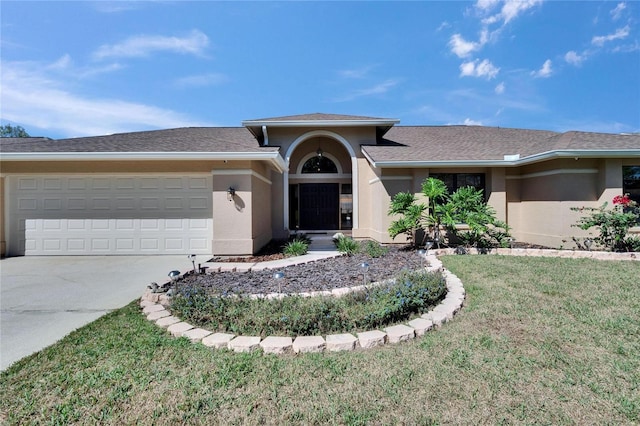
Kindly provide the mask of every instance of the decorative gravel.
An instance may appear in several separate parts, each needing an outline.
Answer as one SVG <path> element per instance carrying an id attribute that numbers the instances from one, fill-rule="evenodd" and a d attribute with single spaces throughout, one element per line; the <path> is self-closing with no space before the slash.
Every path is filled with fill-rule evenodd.
<path id="1" fill-rule="evenodd" d="M 351 256 L 341 256 L 300 265 L 271 270 L 240 272 L 220 272 L 202 275 L 187 275 L 180 281 L 180 285 L 192 284 L 205 287 L 217 293 L 225 294 L 229 293 L 256 294 L 275 293 L 280 291 L 284 293 L 293 293 L 330 290 L 337 288 L 357 286 L 364 283 L 362 263 L 368 263 L 369 267 L 366 276 L 367 283 L 379 281 L 392 278 L 404 268 L 411 269 L 419 269 L 422 264 L 419 256 L 415 251 L 392 247 L 387 254 L 377 258 L 372 258 L 365 254 L 358 254 Z M 272 277 L 276 271 L 284 271 L 285 277 L 278 282 Z"/>

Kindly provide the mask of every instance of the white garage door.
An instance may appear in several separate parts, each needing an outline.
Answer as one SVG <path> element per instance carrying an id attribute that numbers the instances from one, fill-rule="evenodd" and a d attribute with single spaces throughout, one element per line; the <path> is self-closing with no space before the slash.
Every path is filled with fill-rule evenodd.
<path id="1" fill-rule="evenodd" d="M 9 180 L 8 212 L 9 220 L 8 255 L 86 255 L 163 254 L 212 254 L 211 243 L 213 235 L 212 210 L 212 188 L 211 177 L 206 175 L 136 175 L 113 175 L 70 176 L 11 176 Z"/>

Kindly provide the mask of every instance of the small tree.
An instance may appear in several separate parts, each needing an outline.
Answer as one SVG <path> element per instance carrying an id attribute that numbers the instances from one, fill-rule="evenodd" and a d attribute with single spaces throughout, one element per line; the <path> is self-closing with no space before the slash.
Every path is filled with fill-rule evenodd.
<path id="1" fill-rule="evenodd" d="M 19 126 L 14 126 L 7 124 L 0 126 L 0 137 L 4 137 L 9 138 L 9 137 L 16 138 L 30 137 L 30 136 L 23 127 Z"/>
<path id="2" fill-rule="evenodd" d="M 443 181 L 430 177 L 425 180 L 422 185 L 422 192 L 429 200 L 429 208 L 427 212 L 426 223 L 431 239 L 438 241 L 438 248 L 440 241 L 440 228 L 443 214 L 445 217 L 448 213 L 445 207 L 449 197 L 448 193 L 448 189 Z"/>
<path id="3" fill-rule="evenodd" d="M 422 192 L 429 200 L 428 205 L 417 203 L 414 195 L 407 192 L 398 193 L 392 200 L 389 214 L 397 214 L 403 216 L 391 223 L 389 232 L 393 239 L 402 232 L 417 245 L 424 243 L 424 238 L 421 242 L 416 241 L 416 235 L 419 230 L 427 230 L 430 237 L 440 242 L 440 228 L 443 224 L 447 230 L 466 245 L 481 248 L 496 246 L 504 246 L 509 235 L 509 226 L 495 217 L 495 210 L 485 202 L 482 191 L 471 187 L 460 188 L 454 193 L 449 196 L 446 185 L 440 179 L 428 178 L 422 183 Z M 457 225 L 463 223 L 467 226 L 460 230 Z"/>
<path id="4" fill-rule="evenodd" d="M 423 228 L 423 215 L 428 206 L 420 203 L 416 203 L 416 197 L 412 194 L 408 192 L 399 192 L 392 199 L 388 214 L 391 215 L 401 215 L 400 218 L 392 222 L 388 230 L 389 234 L 394 240 L 396 236 L 404 233 L 408 239 L 417 244 L 416 239 L 417 231 Z"/>
<path id="5" fill-rule="evenodd" d="M 443 209 L 446 213 L 443 217 L 443 222 L 448 231 L 455 235 L 463 244 L 481 249 L 496 246 L 504 246 L 509 235 L 509 228 L 506 223 L 497 219 L 495 210 L 484 201 L 483 191 L 470 186 L 460 188 L 452 194 L 448 202 Z M 459 228 L 457 224 L 466 224 L 464 228 Z"/>

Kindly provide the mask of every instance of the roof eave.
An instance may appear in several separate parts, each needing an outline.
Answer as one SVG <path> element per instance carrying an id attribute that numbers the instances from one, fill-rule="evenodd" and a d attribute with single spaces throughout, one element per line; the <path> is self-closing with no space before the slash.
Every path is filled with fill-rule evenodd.
<path id="1" fill-rule="evenodd" d="M 617 158 L 640 157 L 640 149 L 600 150 L 559 150 L 549 151 L 525 157 L 515 160 L 451 160 L 429 161 L 374 161 L 368 153 L 362 149 L 361 151 L 365 157 L 374 168 L 418 168 L 441 167 L 515 167 L 558 158 Z"/>
<path id="2" fill-rule="evenodd" d="M 287 170 L 286 164 L 279 152 L 274 151 L 272 152 L 89 152 L 50 152 L 28 153 L 2 153 L 2 161 L 111 161 L 115 160 L 120 161 L 147 161 L 196 160 L 259 161 L 269 161 L 280 174 Z"/>

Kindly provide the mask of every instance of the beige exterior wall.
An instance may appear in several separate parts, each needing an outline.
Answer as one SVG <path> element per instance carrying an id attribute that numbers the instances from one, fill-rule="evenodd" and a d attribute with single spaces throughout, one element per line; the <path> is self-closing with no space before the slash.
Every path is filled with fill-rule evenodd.
<path id="1" fill-rule="evenodd" d="M 611 203 L 614 196 L 622 194 L 622 164 L 632 164 L 631 160 L 611 159 L 561 159 L 508 170 L 506 184 L 508 197 L 507 201 L 509 222 L 516 240 L 551 247 L 575 248 L 572 237 L 584 238 L 590 235 L 596 235 L 597 230 L 585 231 L 573 226 L 583 214 L 578 211 L 571 211 L 571 207 L 598 207 L 605 202 Z"/>
<path id="2" fill-rule="evenodd" d="M 268 128 L 268 140 L 270 146 L 279 146 L 281 155 L 289 162 L 288 176 L 273 177 L 272 196 L 272 225 L 274 238 L 286 238 L 289 234 L 289 203 L 288 199 L 289 185 L 308 182 L 337 183 L 353 183 L 354 201 L 362 194 L 362 187 L 360 165 L 369 167 L 361 152 L 361 144 L 372 144 L 376 143 L 375 129 L 371 127 L 358 127 L 354 128 L 338 127 L 332 127 L 320 129 L 309 127 Z M 309 155 L 314 155 L 319 148 L 339 165 L 339 175 L 326 175 L 316 176 L 299 174 L 299 169 Z M 359 211 L 357 219 L 353 217 L 354 223 L 358 222 L 358 228 L 362 228 L 364 221 L 368 220 L 366 212 Z M 358 173 L 354 174 L 353 166 L 354 158 L 357 163 Z M 360 200 L 358 207 L 371 205 Z M 359 234 L 361 229 L 353 229 L 354 234 Z"/>
<path id="3" fill-rule="evenodd" d="M 5 175 L 56 174 L 62 175 L 77 174 L 105 174 L 114 175 L 120 173 L 126 174 L 165 173 L 209 173 L 213 182 L 213 231 L 212 240 L 213 254 L 226 255 L 244 255 L 253 253 L 269 242 L 272 237 L 271 226 L 271 217 L 273 193 L 272 176 L 282 177 L 265 163 L 248 161 L 95 161 L 88 162 L 74 161 L 53 162 L 47 161 L 19 161 L 11 162 L 3 161 L 2 166 L 3 176 L 0 181 L 0 236 L 2 255 L 6 253 L 6 231 Z M 230 186 L 238 190 L 233 200 L 229 202 L 227 191 Z"/>
<path id="4" fill-rule="evenodd" d="M 520 167 L 388 169 L 373 168 L 361 153 L 361 145 L 375 144 L 375 131 L 372 127 L 360 128 L 333 127 L 327 129 L 287 127 L 268 129 L 269 145 L 280 147 L 280 153 L 289 163 L 289 170 L 284 175 L 271 168 L 267 162 L 237 161 L 73 161 L 51 162 L 3 161 L 0 183 L 0 249 L 4 255 L 6 248 L 6 224 L 5 176 L 30 174 L 207 173 L 212 178 L 213 227 L 212 246 L 214 255 L 242 255 L 256 252 L 273 238 L 282 239 L 289 235 L 286 206 L 289 185 L 314 181 L 326 183 L 352 183 L 358 226 L 351 231 L 355 239 L 369 238 L 385 243 L 402 243 L 406 241 L 403 235 L 391 240 L 387 230 L 393 218 L 387 214 L 392 197 L 400 191 L 412 191 L 424 204 L 428 201 L 421 195 L 421 183 L 432 173 L 485 173 L 487 201 L 496 211 L 497 217 L 511 225 L 515 240 L 554 247 L 573 247 L 571 236 L 584 237 L 589 233 L 572 226 L 582 214 L 569 209 L 583 206 L 596 207 L 622 193 L 622 165 L 638 165 L 639 161 L 618 159 L 558 159 Z M 297 172 L 309 155 L 314 155 L 319 148 L 339 165 L 339 175 L 304 176 Z M 231 202 L 227 191 L 231 186 L 237 191 Z"/>

